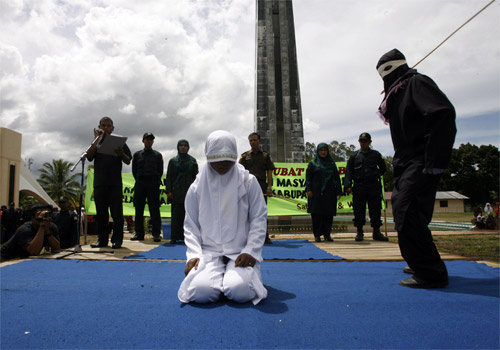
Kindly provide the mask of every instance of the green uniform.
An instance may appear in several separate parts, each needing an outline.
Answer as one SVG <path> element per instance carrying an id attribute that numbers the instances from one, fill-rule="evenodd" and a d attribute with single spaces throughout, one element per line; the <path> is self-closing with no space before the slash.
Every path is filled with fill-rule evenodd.
<path id="1" fill-rule="evenodd" d="M 240 156 L 239 163 L 241 164 L 253 175 L 256 177 L 262 189 L 263 193 L 266 193 L 268 185 L 267 182 L 267 171 L 276 169 L 269 153 L 260 150 L 256 153 L 253 153 L 251 149 Z"/>

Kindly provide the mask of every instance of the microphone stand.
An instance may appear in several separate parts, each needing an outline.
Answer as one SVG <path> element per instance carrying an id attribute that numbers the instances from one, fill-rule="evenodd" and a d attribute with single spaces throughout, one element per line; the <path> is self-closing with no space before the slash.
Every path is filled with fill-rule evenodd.
<path id="1" fill-rule="evenodd" d="M 94 143 L 98 140 L 101 135 L 97 135 L 87 149 L 83 152 L 78 161 L 70 170 L 72 173 L 81 161 L 82 167 L 80 189 L 79 203 L 80 209 L 80 213 L 78 213 L 78 224 L 76 245 L 74 247 L 74 253 L 84 252 L 81 247 L 80 243 L 81 227 L 81 218 L 83 202 L 84 184 L 84 179 L 85 161 L 87 157 L 88 152 Z M 87 229 L 84 233 L 85 237 L 84 240 L 84 244 L 88 243 L 87 242 Z M 105 253 L 102 251 L 84 251 L 87 253 L 89 252 L 94 253 Z"/>

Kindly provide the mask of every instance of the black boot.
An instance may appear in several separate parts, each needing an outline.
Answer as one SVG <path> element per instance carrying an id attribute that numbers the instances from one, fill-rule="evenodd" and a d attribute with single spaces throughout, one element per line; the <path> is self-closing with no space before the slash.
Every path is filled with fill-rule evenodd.
<path id="1" fill-rule="evenodd" d="M 362 227 L 358 227 L 357 230 L 357 234 L 355 238 L 355 241 L 359 241 L 357 242 L 363 241 L 364 237 L 363 227 L 362 229 Z"/>
<path id="2" fill-rule="evenodd" d="M 374 227 L 373 230 L 373 240 L 384 241 L 388 241 L 389 239 L 380 232 L 380 228 L 378 227 Z"/>

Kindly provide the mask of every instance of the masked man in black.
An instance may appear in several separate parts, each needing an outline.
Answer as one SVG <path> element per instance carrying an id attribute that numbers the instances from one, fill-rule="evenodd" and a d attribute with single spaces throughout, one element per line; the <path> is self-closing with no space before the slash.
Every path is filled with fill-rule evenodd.
<path id="1" fill-rule="evenodd" d="M 441 176 L 448 165 L 456 134 L 455 117 L 455 109 L 446 96 L 430 78 L 408 67 L 405 57 L 399 50 L 393 49 L 382 56 L 376 67 L 384 82 L 385 96 L 378 112 L 385 122 L 389 124 L 395 152 L 393 162 L 395 184 L 392 194 L 392 206 L 401 254 L 409 266 L 403 270 L 414 275 L 401 281 L 399 285 L 415 288 L 440 288 L 448 285 L 448 272 L 434 243 L 428 225 L 432 218 L 436 193 Z"/>

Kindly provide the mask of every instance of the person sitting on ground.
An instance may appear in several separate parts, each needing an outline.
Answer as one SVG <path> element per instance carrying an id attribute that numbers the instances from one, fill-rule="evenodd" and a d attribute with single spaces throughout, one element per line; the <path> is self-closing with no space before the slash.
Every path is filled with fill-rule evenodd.
<path id="1" fill-rule="evenodd" d="M 471 221 L 472 224 L 478 229 L 483 229 L 485 225 L 483 220 L 482 209 L 483 208 L 479 207 L 474 211 L 474 217 Z"/>
<path id="2" fill-rule="evenodd" d="M 266 235 L 267 208 L 262 194 L 262 190 L 256 178 L 236 162 L 238 156 L 235 137 L 227 131 L 218 130 L 213 132 L 208 136 L 205 146 L 207 163 L 188 190 L 185 200 L 186 213 L 184 227 L 187 261 L 185 271 L 186 276 L 178 291 L 178 299 L 184 303 L 194 302 L 199 303 L 215 302 L 224 294 L 226 298 L 242 303 L 252 301 L 254 305 L 267 297 L 267 291 L 263 285 L 260 270 L 262 260 L 262 250 Z"/>
<path id="3" fill-rule="evenodd" d="M 486 203 L 485 208 L 484 206 L 484 211 L 486 214 L 486 216 L 493 215 L 494 211 L 493 207 L 489 204 L 491 203 Z"/>
<path id="4" fill-rule="evenodd" d="M 32 220 L 21 225 L 14 234 L 1 248 L 0 257 L 2 261 L 17 258 L 22 258 L 39 255 L 43 247 L 53 251 L 61 249 L 59 241 L 58 230 L 57 226 L 52 221 L 52 206 L 45 204 L 37 204 L 32 207 Z"/>
<path id="5" fill-rule="evenodd" d="M 496 225 L 495 220 L 493 215 L 488 215 L 484 220 L 484 224 L 486 229 L 494 230 L 496 227 Z"/>

